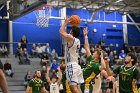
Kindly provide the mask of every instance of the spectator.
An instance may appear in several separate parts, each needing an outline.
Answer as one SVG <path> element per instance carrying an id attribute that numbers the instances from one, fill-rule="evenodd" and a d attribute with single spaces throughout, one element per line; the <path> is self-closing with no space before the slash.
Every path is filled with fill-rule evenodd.
<path id="1" fill-rule="evenodd" d="M 7 59 L 4 65 L 4 69 L 6 73 L 6 75 L 11 76 L 9 77 L 13 77 L 12 67 L 10 63 L 9 59 Z"/>
<path id="2" fill-rule="evenodd" d="M 27 39 L 25 35 L 23 35 L 21 41 L 20 40 L 21 44 L 21 47 L 24 51 L 24 48 L 27 48 L 27 43 L 28 43 Z"/>
<path id="3" fill-rule="evenodd" d="M 37 53 L 39 58 L 41 58 L 42 52 L 43 54 L 42 49 L 40 44 L 40 42 L 36 48 L 37 48 Z"/>
<path id="4" fill-rule="evenodd" d="M 49 43 L 46 44 L 45 52 L 50 56 L 51 54 L 51 49 L 49 45 Z"/>
<path id="5" fill-rule="evenodd" d="M 1 50 L 2 48 L 2 56 L 3 54 L 5 58 L 6 55 L 8 58 L 8 51 L 7 47 L 3 44 Z"/>
<path id="6" fill-rule="evenodd" d="M 41 58 L 41 65 L 44 66 L 49 66 L 50 64 L 48 55 L 45 53 L 44 52 Z"/>
<path id="7" fill-rule="evenodd" d="M 47 46 L 43 44 L 41 47 L 43 53 L 44 52 L 45 52 L 46 47 Z"/>
<path id="8" fill-rule="evenodd" d="M 51 66 L 51 71 L 55 72 L 54 71 L 56 72 L 58 67 L 59 67 L 59 65 L 54 58 L 52 65 Z"/>
<path id="9" fill-rule="evenodd" d="M 56 49 L 53 49 L 51 54 L 52 56 L 52 61 L 54 59 L 58 60 L 58 55 L 55 50 Z"/>
<path id="10" fill-rule="evenodd" d="M 123 49 L 119 55 L 119 59 L 120 59 L 124 60 L 126 56 L 126 52 L 125 54 Z"/>
<path id="11" fill-rule="evenodd" d="M 18 55 L 18 58 L 20 56 L 20 52 L 21 46 L 19 42 L 18 45 L 18 46 L 16 50 L 15 59 Z"/>
<path id="12" fill-rule="evenodd" d="M 111 67 L 114 63 L 114 58 L 113 51 L 110 51 L 109 57 L 110 61 L 109 64 Z"/>
<path id="13" fill-rule="evenodd" d="M 103 38 L 100 38 L 99 42 L 97 43 L 102 46 L 105 45 L 105 41 L 104 43 Z"/>
<path id="14" fill-rule="evenodd" d="M 115 64 L 118 63 L 118 58 L 117 51 L 115 50 L 112 52 L 114 53 L 113 57 L 114 55 L 114 60 Z"/>
<path id="15" fill-rule="evenodd" d="M 26 48 L 23 49 L 25 50 L 20 49 L 20 54 L 19 61 L 20 59 L 20 64 L 30 64 L 30 61 L 28 53 Z"/>
<path id="16" fill-rule="evenodd" d="M 27 73 L 24 78 L 24 84 L 27 89 L 28 82 L 33 78 L 33 77 L 31 73 L 31 71 L 27 71 Z"/>
<path id="17" fill-rule="evenodd" d="M 31 53 L 31 57 L 37 57 L 37 49 L 35 44 L 32 45 Z"/>

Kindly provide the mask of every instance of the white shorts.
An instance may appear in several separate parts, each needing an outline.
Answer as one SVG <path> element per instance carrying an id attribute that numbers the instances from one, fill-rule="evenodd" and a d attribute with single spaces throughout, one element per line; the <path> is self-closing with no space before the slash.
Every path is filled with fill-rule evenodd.
<path id="1" fill-rule="evenodd" d="M 84 83 L 84 80 L 82 70 L 80 66 L 81 65 L 79 65 L 76 63 L 69 63 L 67 64 L 66 75 L 68 82 L 69 80 L 70 85 L 80 84 Z"/>

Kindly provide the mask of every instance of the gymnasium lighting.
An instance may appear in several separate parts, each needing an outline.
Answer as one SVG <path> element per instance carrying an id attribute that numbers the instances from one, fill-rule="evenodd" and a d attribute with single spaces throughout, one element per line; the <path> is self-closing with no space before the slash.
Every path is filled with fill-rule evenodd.
<path id="1" fill-rule="evenodd" d="M 113 28 L 116 28 L 116 25 L 113 25 Z"/>
<path id="2" fill-rule="evenodd" d="M 96 27 L 95 29 L 94 27 L 93 32 L 96 33 L 97 31 Z"/>

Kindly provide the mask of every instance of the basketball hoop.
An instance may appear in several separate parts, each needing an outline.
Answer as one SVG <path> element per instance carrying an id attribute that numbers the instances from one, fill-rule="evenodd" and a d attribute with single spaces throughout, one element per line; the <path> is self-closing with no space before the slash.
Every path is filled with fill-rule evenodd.
<path id="1" fill-rule="evenodd" d="M 40 27 L 48 27 L 49 21 L 51 14 L 52 6 L 47 4 L 43 6 L 44 7 L 38 8 L 38 9 L 34 11 L 36 18 L 36 25 Z"/>

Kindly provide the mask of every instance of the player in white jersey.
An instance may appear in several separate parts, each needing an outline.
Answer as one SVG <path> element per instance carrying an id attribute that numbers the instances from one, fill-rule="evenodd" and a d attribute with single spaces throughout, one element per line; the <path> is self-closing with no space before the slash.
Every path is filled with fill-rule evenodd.
<path id="1" fill-rule="evenodd" d="M 65 40 L 66 38 L 67 42 L 68 45 L 66 49 L 66 55 L 65 53 L 66 59 L 66 64 L 67 66 L 66 71 L 66 75 L 68 82 L 69 80 L 70 88 L 72 93 L 82 93 L 80 88 L 80 84 L 83 83 L 84 83 L 84 81 L 81 67 L 80 66 L 78 63 L 79 52 L 78 54 L 80 47 L 80 39 L 79 41 L 78 37 L 80 34 L 80 28 L 76 26 L 72 26 L 72 28 L 70 34 L 68 34 L 65 30 L 66 27 L 69 22 L 69 18 L 66 18 L 64 23 L 61 27 L 59 33 L 60 31 L 60 33 L 64 38 Z"/>
<path id="2" fill-rule="evenodd" d="M 50 84 L 50 93 L 60 93 L 59 90 L 60 83 L 62 78 L 62 73 L 59 66 L 57 69 L 58 71 L 58 77 L 57 75 L 53 75 L 51 79 L 50 79 L 49 75 L 50 67 L 48 67 L 47 70 L 46 78 L 48 83 Z"/>

